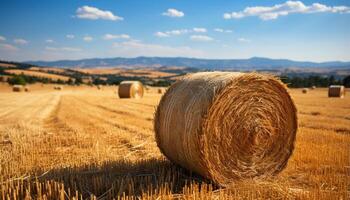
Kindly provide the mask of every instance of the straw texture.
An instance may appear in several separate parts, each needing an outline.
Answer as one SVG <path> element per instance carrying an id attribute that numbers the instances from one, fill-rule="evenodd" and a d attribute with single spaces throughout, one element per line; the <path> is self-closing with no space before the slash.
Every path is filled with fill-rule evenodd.
<path id="1" fill-rule="evenodd" d="M 262 177 L 276 174 L 284 168 L 293 151 L 297 127 L 297 121 L 296 108 L 283 83 L 271 76 L 252 73 L 248 74 L 227 72 L 203 72 L 186 76 L 171 86 L 163 96 L 156 111 L 154 125 L 157 144 L 164 155 L 172 161 L 211 180 L 220 185 L 224 186 L 236 180 L 247 178 Z"/>
<path id="2" fill-rule="evenodd" d="M 144 92 L 143 85 L 141 82 L 137 81 L 122 81 L 119 86 L 118 90 L 118 94 L 120 98 L 142 98 Z"/>
<path id="3" fill-rule="evenodd" d="M 331 85 L 328 90 L 328 97 L 338 97 L 343 98 L 345 95 L 345 90 L 344 86 L 338 85 Z"/>

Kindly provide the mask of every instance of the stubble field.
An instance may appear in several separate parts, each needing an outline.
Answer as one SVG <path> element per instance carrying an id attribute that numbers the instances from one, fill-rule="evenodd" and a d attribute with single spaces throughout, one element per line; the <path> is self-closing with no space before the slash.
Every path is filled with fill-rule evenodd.
<path id="1" fill-rule="evenodd" d="M 349 95 L 342 99 L 336 98 L 328 98 L 326 89 L 311 90 L 303 95 L 300 89 L 292 89 L 291 93 L 298 108 L 299 128 L 294 152 L 285 170 L 277 176 L 267 180 L 249 180 L 237 182 L 226 188 L 220 188 L 196 175 L 171 163 L 162 156 L 155 143 L 153 127 L 153 114 L 161 97 L 156 88 L 151 88 L 142 99 L 118 99 L 115 87 L 103 87 L 101 91 L 94 87 L 82 86 L 78 87 L 68 86 L 61 91 L 54 91 L 52 85 L 39 85 L 31 86 L 31 93 L 15 93 L 4 83 L 0 88 L 0 199 L 110 199 L 114 198 L 145 199 L 284 199 L 350 199 L 350 99 Z"/>

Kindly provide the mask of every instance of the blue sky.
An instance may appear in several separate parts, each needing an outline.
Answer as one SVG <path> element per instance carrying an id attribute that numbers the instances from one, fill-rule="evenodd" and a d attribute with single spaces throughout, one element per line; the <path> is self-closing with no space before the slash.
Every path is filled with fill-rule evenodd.
<path id="1" fill-rule="evenodd" d="M 335 60 L 350 61 L 350 0 L 288 1 L 271 1 L 245 0 L 240 1 L 226 0 L 147 0 L 10 0 L 6 1 L 1 0 L 0 25 L 0 59 L 19 61 L 38 60 L 78 59 L 100 57 L 173 56 L 208 58 L 247 58 L 255 56 L 263 57 L 313 61 L 326 61 Z"/>

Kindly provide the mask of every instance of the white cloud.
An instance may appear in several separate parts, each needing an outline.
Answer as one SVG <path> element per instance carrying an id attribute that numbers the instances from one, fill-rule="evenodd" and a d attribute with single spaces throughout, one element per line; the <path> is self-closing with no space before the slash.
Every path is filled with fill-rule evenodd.
<path id="1" fill-rule="evenodd" d="M 103 37 L 104 40 L 108 40 L 119 39 L 130 39 L 131 37 L 129 35 L 125 34 L 116 35 L 110 34 L 105 34 Z"/>
<path id="2" fill-rule="evenodd" d="M 207 29 L 203 28 L 194 28 L 192 29 L 185 29 L 171 30 L 163 32 L 160 31 L 155 33 L 154 35 L 158 37 L 165 37 L 176 36 L 185 34 L 190 33 L 195 33 L 193 32 L 199 33 L 203 33 L 207 32 Z"/>
<path id="3" fill-rule="evenodd" d="M 172 17 L 183 17 L 184 15 L 185 14 L 181 11 L 171 8 L 169 9 L 165 12 L 162 13 L 162 15 Z"/>
<path id="4" fill-rule="evenodd" d="M 70 39 L 74 39 L 76 37 L 72 34 L 68 34 L 67 36 L 66 34 L 66 38 Z"/>
<path id="5" fill-rule="evenodd" d="M 7 39 L 3 36 L 0 36 L 0 41 L 5 41 Z"/>
<path id="6" fill-rule="evenodd" d="M 47 50 L 52 51 L 59 51 L 74 52 L 78 52 L 82 50 L 78 48 L 68 47 L 59 47 L 61 48 L 51 47 L 48 46 L 44 48 Z"/>
<path id="7" fill-rule="evenodd" d="M 16 38 L 18 39 L 14 39 L 14 43 L 22 45 L 28 44 L 28 41 L 20 38 Z"/>
<path id="8" fill-rule="evenodd" d="M 45 40 L 46 43 L 54 43 L 54 40 L 50 39 Z"/>
<path id="9" fill-rule="evenodd" d="M 89 42 L 93 40 L 94 39 L 90 36 L 87 36 L 83 37 L 83 40 L 87 42 Z"/>
<path id="10" fill-rule="evenodd" d="M 251 40 L 244 38 L 238 38 L 237 40 L 238 42 L 247 43 L 251 42 Z"/>
<path id="11" fill-rule="evenodd" d="M 215 32 L 226 33 L 231 33 L 234 31 L 230 30 L 226 30 L 219 28 L 215 28 L 214 30 Z"/>
<path id="12" fill-rule="evenodd" d="M 173 57 L 178 56 L 187 56 L 198 57 L 203 55 L 203 52 L 185 46 L 175 47 L 161 45 L 155 44 L 151 44 L 143 43 L 139 41 L 127 41 L 119 43 L 114 43 L 113 46 L 113 55 L 124 56 L 128 57 L 145 56 L 169 56 Z"/>
<path id="13" fill-rule="evenodd" d="M 114 21 L 123 20 L 123 18 L 113 14 L 111 11 L 107 11 L 101 10 L 97 8 L 89 6 L 82 6 L 84 7 L 79 7 L 76 11 L 76 17 L 83 19 L 98 20 L 96 19 L 110 20 Z"/>
<path id="14" fill-rule="evenodd" d="M 190 30 L 186 29 L 180 29 L 178 30 L 173 30 L 162 32 L 157 32 L 156 31 L 155 36 L 160 37 L 166 37 L 180 35 L 185 34 L 191 32 Z"/>
<path id="15" fill-rule="evenodd" d="M 156 31 L 155 36 L 160 37 L 169 37 L 170 35 L 166 33 L 162 32 L 157 32 Z"/>
<path id="16" fill-rule="evenodd" d="M 199 32 L 203 33 L 207 32 L 207 29 L 203 28 L 193 28 L 194 33 L 195 32 Z"/>
<path id="17" fill-rule="evenodd" d="M 213 41 L 213 38 L 210 37 L 205 35 L 191 35 L 190 38 L 191 40 L 196 41 L 205 41 L 205 42 L 209 41 Z"/>
<path id="18" fill-rule="evenodd" d="M 246 17 L 251 16 L 256 16 L 263 20 L 269 20 L 276 19 L 280 16 L 285 16 L 292 13 L 318 13 L 322 12 L 339 13 L 350 13 L 350 7 L 344 6 L 329 6 L 322 4 L 318 3 L 314 3 L 308 6 L 303 3 L 304 2 L 298 1 L 286 1 L 285 3 L 279 4 L 269 7 L 260 6 L 250 7 L 246 7 L 243 11 L 228 13 L 224 13 L 223 18 L 226 19 L 237 19 Z"/>
<path id="19" fill-rule="evenodd" d="M 18 48 L 10 44 L 0 44 L 0 48 L 1 50 L 10 51 L 17 51 L 18 49 Z"/>

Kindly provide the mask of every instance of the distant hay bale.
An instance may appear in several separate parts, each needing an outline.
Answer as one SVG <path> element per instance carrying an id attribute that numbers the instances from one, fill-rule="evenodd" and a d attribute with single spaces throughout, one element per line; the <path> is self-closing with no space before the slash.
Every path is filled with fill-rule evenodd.
<path id="1" fill-rule="evenodd" d="M 25 86 L 24 89 L 25 92 L 30 92 L 30 88 L 27 86 Z"/>
<path id="2" fill-rule="evenodd" d="M 120 98 L 142 98 L 144 93 L 143 84 L 139 81 L 122 81 L 119 86 L 118 90 L 118 94 Z"/>
<path id="3" fill-rule="evenodd" d="M 8 81 L 8 77 L 4 76 L 0 76 L 0 82 L 7 82 Z"/>
<path id="4" fill-rule="evenodd" d="M 162 94 L 163 93 L 163 89 L 161 88 L 158 89 L 158 94 Z"/>
<path id="5" fill-rule="evenodd" d="M 302 93 L 306 94 L 309 90 L 308 88 L 303 88 L 302 91 Z"/>
<path id="6" fill-rule="evenodd" d="M 21 85 L 13 85 L 13 89 L 12 87 L 13 91 L 14 92 L 22 92 L 23 90 L 23 86 Z"/>
<path id="7" fill-rule="evenodd" d="M 312 86 L 311 88 L 312 90 L 316 89 L 316 86 Z"/>
<path id="8" fill-rule="evenodd" d="M 102 86 L 101 85 L 97 85 L 97 89 L 100 90 L 102 89 Z"/>
<path id="9" fill-rule="evenodd" d="M 162 97 L 155 114 L 154 127 L 157 145 L 165 156 L 172 161 L 211 180 L 220 185 L 224 186 L 236 180 L 257 177 L 264 177 L 276 174 L 284 168 L 293 151 L 297 128 L 297 114 L 295 105 L 289 94 L 285 85 L 279 80 L 272 76 L 253 73 L 248 74 L 227 72 L 203 72 L 186 76 L 171 86 Z"/>
<path id="10" fill-rule="evenodd" d="M 345 95 L 345 90 L 344 86 L 340 85 L 331 85 L 330 87 L 329 85 L 328 93 L 328 97 L 338 97 L 343 98 Z"/>
<path id="11" fill-rule="evenodd" d="M 54 89 L 57 90 L 63 90 L 63 86 L 54 86 Z"/>

